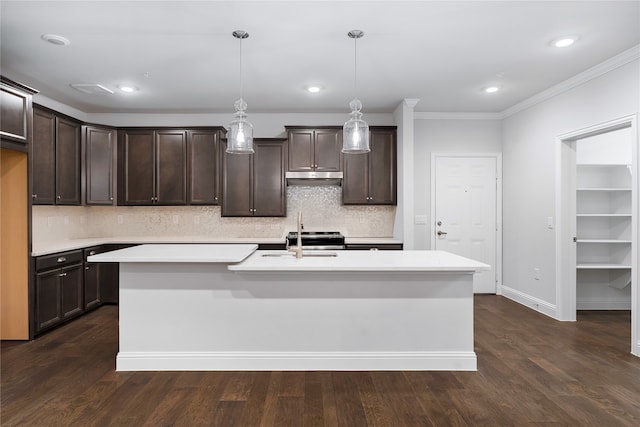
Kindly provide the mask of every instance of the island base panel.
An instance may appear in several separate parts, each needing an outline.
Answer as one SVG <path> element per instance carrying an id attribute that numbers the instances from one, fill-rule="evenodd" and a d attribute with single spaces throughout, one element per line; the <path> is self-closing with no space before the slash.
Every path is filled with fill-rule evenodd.
<path id="1" fill-rule="evenodd" d="M 473 346 L 473 312 L 472 273 L 400 272 L 230 272 L 226 263 L 122 263 L 120 270 L 120 348 L 115 366 L 118 371 L 205 370 L 476 370 L 476 357 Z"/>

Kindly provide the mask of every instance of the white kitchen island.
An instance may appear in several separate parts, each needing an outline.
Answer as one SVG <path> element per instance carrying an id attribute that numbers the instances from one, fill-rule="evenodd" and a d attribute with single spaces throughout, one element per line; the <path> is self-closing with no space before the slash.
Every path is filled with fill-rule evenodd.
<path id="1" fill-rule="evenodd" d="M 490 268 L 485 264 L 441 251 L 335 251 L 333 256 L 310 256 L 299 259 L 283 251 L 256 251 L 255 245 L 145 245 L 91 256 L 89 262 L 120 262 L 120 345 L 115 368 L 120 371 L 165 370 L 475 370 L 477 365 L 473 338 L 473 272 Z"/>

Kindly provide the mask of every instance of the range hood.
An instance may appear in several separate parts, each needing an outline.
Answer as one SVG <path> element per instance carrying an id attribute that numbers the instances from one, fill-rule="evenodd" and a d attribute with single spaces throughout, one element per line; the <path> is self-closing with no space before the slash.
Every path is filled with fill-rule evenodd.
<path id="1" fill-rule="evenodd" d="M 307 171 L 302 172 L 286 172 L 285 176 L 287 185 L 304 185 L 308 186 L 327 185 L 342 185 L 343 172 L 329 172 Z"/>

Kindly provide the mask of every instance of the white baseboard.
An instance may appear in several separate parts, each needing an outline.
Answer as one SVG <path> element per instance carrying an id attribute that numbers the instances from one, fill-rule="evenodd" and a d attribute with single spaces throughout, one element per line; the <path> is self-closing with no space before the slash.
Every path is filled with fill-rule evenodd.
<path id="1" fill-rule="evenodd" d="M 502 285 L 502 296 L 503 296 L 539 312 L 555 319 L 557 319 L 557 305 L 552 304 L 509 287 Z"/>
<path id="2" fill-rule="evenodd" d="M 475 352 L 462 352 L 370 352 L 358 353 L 346 352 L 332 353 L 328 352 L 306 353 L 294 352 L 290 353 L 274 352 L 150 352 L 140 353 L 136 352 L 118 353 L 116 360 L 116 371 L 191 371 L 244 370 L 266 371 L 315 370 L 350 371 L 383 370 L 460 371 L 477 371 L 477 360 Z"/>
<path id="3" fill-rule="evenodd" d="M 576 300 L 576 306 L 577 310 L 631 310 L 631 300 L 622 298 L 623 299 L 604 299 L 580 298 Z"/>

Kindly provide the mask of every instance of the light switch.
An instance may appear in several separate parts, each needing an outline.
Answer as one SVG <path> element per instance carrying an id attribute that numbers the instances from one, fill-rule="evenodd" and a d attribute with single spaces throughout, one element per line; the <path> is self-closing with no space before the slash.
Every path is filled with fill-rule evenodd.
<path id="1" fill-rule="evenodd" d="M 428 217 L 425 215 L 416 215 L 415 218 L 415 224 L 418 225 L 426 225 L 428 222 Z"/>
<path id="2" fill-rule="evenodd" d="M 553 229 L 554 225 L 553 224 L 553 217 L 547 217 L 547 228 L 549 229 Z"/>

